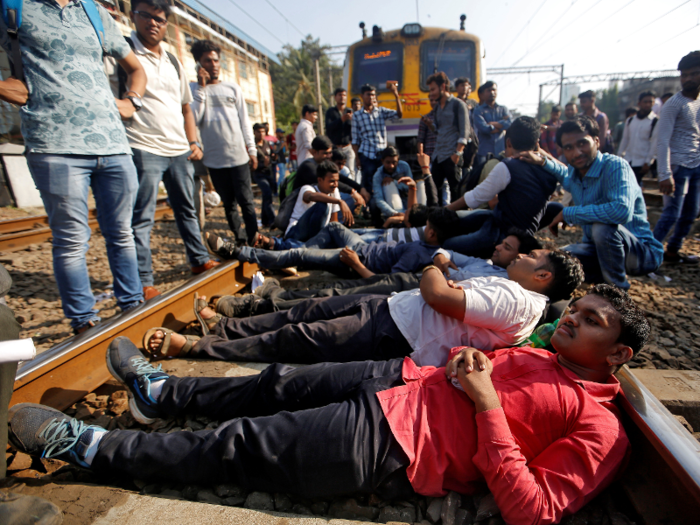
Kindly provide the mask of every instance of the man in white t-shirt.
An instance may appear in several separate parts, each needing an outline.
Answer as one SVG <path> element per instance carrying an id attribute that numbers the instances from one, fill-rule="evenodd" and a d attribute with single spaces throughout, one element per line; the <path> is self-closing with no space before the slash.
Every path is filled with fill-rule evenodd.
<path id="1" fill-rule="evenodd" d="M 568 253 L 557 250 L 534 250 L 527 255 L 521 255 L 507 267 L 508 278 L 496 277 L 472 278 L 456 284 L 446 280 L 437 267 L 429 266 L 424 269 L 420 290 L 402 292 L 390 298 L 372 295 L 342 296 L 306 300 L 289 310 L 242 319 L 224 318 L 204 337 L 189 348 L 183 355 L 230 361 L 315 363 L 389 359 L 409 355 L 420 365 L 445 366 L 450 348 L 462 346 L 474 346 L 489 351 L 516 345 L 529 336 L 542 316 L 548 299 L 553 302 L 569 297 L 583 281 L 582 263 Z M 185 337 L 173 332 L 165 343 L 163 331 L 156 331 L 144 346 L 154 354 L 179 355 L 187 341 Z"/>
<path id="2" fill-rule="evenodd" d="M 136 57 L 144 68 L 148 79 L 142 107 L 124 124 L 138 174 L 139 186 L 132 218 L 140 278 L 145 300 L 160 295 L 154 285 L 150 241 L 160 180 L 165 185 L 178 229 L 193 273 L 200 273 L 219 264 L 212 260 L 201 240 L 200 229 L 194 202 L 194 169 L 192 161 L 201 159 L 203 154 L 197 136 L 195 121 L 189 105 L 192 99 L 183 66 L 174 55 L 166 51 L 162 43 L 166 33 L 170 7 L 167 3 L 157 0 L 135 0 L 130 16 L 135 28 L 129 39 Z M 121 98 L 126 87 L 115 61 L 111 60 L 107 65 L 113 90 L 121 91 L 114 95 Z"/>
<path id="3" fill-rule="evenodd" d="M 295 132 L 296 148 L 297 162 L 300 164 L 307 159 L 311 157 L 311 144 L 316 135 L 313 126 L 318 117 L 318 111 L 316 107 L 307 104 L 302 107 L 302 117 Z"/>

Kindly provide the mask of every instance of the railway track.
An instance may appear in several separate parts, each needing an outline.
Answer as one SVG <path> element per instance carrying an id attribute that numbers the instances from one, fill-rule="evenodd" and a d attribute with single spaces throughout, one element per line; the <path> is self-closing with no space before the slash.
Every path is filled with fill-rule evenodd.
<path id="1" fill-rule="evenodd" d="M 100 326 L 99 330 L 88 331 L 40 354 L 34 361 L 25 363 L 18 370 L 11 405 L 22 402 L 42 403 L 64 410 L 100 386 L 111 377 L 106 368 L 104 357 L 109 342 L 117 335 L 127 336 L 133 341 L 140 341 L 143 333 L 149 328 L 161 325 L 178 331 L 194 320 L 192 302 L 194 290 L 207 296 L 235 293 L 249 282 L 258 266 L 232 261 L 206 273 L 167 293 L 147 302 L 143 306 L 115 317 Z M 700 515 L 700 444 L 635 376 L 626 365 L 617 374 L 624 393 L 619 404 L 623 412 L 623 421 L 633 446 L 629 464 L 620 481 L 620 485 L 635 511 L 646 524 L 696 524 Z"/>
<path id="2" fill-rule="evenodd" d="M 25 249 L 32 245 L 47 241 L 52 237 L 51 231 L 49 227 L 48 218 L 45 214 L 40 216 L 33 216 L 14 219 L 0 220 L 0 252 L 10 252 Z M 155 212 L 155 219 L 160 220 L 168 213 L 172 211 L 165 199 L 159 199 Z M 99 227 L 97 217 L 97 211 L 91 208 L 88 213 L 88 225 L 93 232 Z"/>

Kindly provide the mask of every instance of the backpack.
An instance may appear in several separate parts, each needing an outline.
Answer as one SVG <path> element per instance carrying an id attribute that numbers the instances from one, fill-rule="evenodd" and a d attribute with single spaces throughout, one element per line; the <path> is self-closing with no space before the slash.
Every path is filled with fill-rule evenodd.
<path id="1" fill-rule="evenodd" d="M 117 69 L 117 73 L 119 88 L 119 98 L 122 98 L 124 94 L 127 90 L 126 88 L 126 84 L 128 76 L 124 68 L 118 65 Z M 181 73 L 179 63 L 175 56 L 171 52 L 165 51 L 170 61 L 173 65 L 176 70 L 179 80 L 181 77 Z M 124 37 L 127 42 L 133 51 L 134 48 L 134 44 L 133 40 L 129 37 Z"/>
<path id="2" fill-rule="evenodd" d="M 277 214 L 273 223 L 273 227 L 285 232 L 288 226 L 300 192 L 300 188 L 298 188 L 282 200 Z M 280 197 L 282 192 L 280 187 Z"/>
<path id="3" fill-rule="evenodd" d="M 279 188 L 278 192 L 280 201 L 280 205 L 283 202 L 292 190 L 296 176 L 297 172 L 295 171 L 286 176 Z"/>
<path id="4" fill-rule="evenodd" d="M 658 117 L 653 117 L 651 125 L 649 139 L 651 139 L 655 127 L 659 119 Z M 627 118 L 626 126 L 627 125 L 629 125 L 632 121 L 634 117 L 634 116 Z"/>
<path id="5" fill-rule="evenodd" d="M 2 0 L 2 12 L 11 44 L 11 63 L 13 76 L 22 81 L 25 80 L 18 37 L 18 31 L 22 23 L 22 14 L 23 0 Z M 94 28 L 101 46 L 104 52 L 104 26 L 98 10 L 94 0 L 80 0 L 87 16 Z"/>

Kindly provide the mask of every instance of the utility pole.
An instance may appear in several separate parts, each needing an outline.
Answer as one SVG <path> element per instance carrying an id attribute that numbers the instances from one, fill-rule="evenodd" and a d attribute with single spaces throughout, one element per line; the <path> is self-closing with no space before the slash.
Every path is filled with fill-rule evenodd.
<path id="1" fill-rule="evenodd" d="M 319 135 L 325 135 L 324 127 L 324 123 L 321 92 L 321 85 L 319 65 L 319 53 L 314 58 L 315 75 L 316 89 L 316 97 L 318 112 L 319 112 L 317 121 L 318 123 Z"/>
<path id="2" fill-rule="evenodd" d="M 332 67 L 330 64 L 328 69 L 329 81 L 329 99 L 331 104 L 332 104 L 334 88 L 333 78 Z"/>
<path id="3" fill-rule="evenodd" d="M 564 103 L 563 97 L 564 77 L 564 64 L 561 65 L 560 78 L 560 91 L 559 104 L 561 107 Z M 542 86 L 540 86 L 540 91 L 542 88 Z"/>
<path id="4" fill-rule="evenodd" d="M 539 121 L 542 113 L 542 100 L 543 84 L 539 84 L 539 91 L 537 115 L 537 118 Z M 561 100 L 561 95 L 560 98 Z"/>

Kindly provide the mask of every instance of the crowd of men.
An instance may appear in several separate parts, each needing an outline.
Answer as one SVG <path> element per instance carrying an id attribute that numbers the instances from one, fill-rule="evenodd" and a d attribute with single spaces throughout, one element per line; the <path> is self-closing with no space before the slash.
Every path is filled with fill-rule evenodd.
<path id="1" fill-rule="evenodd" d="M 700 50 L 686 55 L 679 63 L 682 90 L 661 102 L 648 90 L 613 131 L 592 90 L 579 94 L 579 103 L 555 108 L 544 126 L 532 117 L 515 118 L 497 101 L 498 85 L 487 80 L 471 98 L 471 81 L 437 72 L 427 78 L 431 109 L 419 122 L 415 172 L 388 140 L 386 122 L 403 116 L 397 82 L 386 82 L 395 108 L 378 105 L 376 87 L 366 84 L 347 108 L 347 91 L 339 87 L 325 116 L 327 137 L 314 133 L 319 109 L 305 104 L 291 134 L 250 121 L 240 85 L 220 79 L 220 49 L 213 40 L 196 40 L 190 50 L 198 65 L 197 82 L 187 83 L 181 63 L 163 45 L 171 7 L 162 0 L 137 0 L 131 4 L 134 32 L 125 39 L 106 10 L 96 9 L 105 30 L 97 34 L 88 9 L 78 2 L 26 0 L 19 42 L 12 42 L 0 17 L 0 42 L 9 53 L 19 44 L 22 58 L 14 76 L 0 83 L 0 98 L 20 105 L 29 170 L 44 202 L 53 234 L 54 270 L 65 314 L 77 334 L 99 322 L 86 266 L 88 187 L 93 189 L 119 306 L 126 311 L 157 295 L 152 272 L 150 241 L 159 182 L 164 182 L 193 274 L 206 271 L 225 259 L 253 262 L 268 270 L 296 266 L 329 271 L 343 278 L 326 288 L 287 293 L 270 277 L 252 294 L 195 300 L 194 313 L 203 330 L 201 339 L 155 326 L 143 336 L 143 352 L 125 337 L 115 338 L 107 352 L 107 368 L 128 389 L 130 412 L 141 423 L 192 413 L 222 421 L 217 430 L 150 434 L 89 426 L 42 405 L 20 404 L 10 409 L 8 426 L 11 445 L 27 453 L 64 460 L 95 471 L 189 483 L 235 483 L 249 489 L 320 497 L 362 492 L 400 501 L 414 494 L 440 496 L 451 490 L 470 494 L 486 482 L 507 523 L 554 523 L 584 506 L 620 473 L 630 446 L 614 402 L 620 387 L 613 374 L 647 343 L 650 325 L 627 293 L 630 276 L 650 274 L 665 262 L 691 264 L 698 260 L 679 251 L 700 211 Z M 177 357 L 272 363 L 259 377 L 217 378 L 171 377 L 149 360 Z M 201 236 L 195 201 L 194 162 L 202 161 L 223 204 L 232 237 Z M 664 196 L 663 214 L 652 232 L 641 190 L 642 178 L 656 176 Z M 547 226 L 554 235 L 564 225 L 580 226 L 583 239 L 562 249 L 541 246 L 535 235 Z M 261 225 L 285 232 L 276 238 L 258 231 L 252 181 L 262 192 Z M 377 228 L 352 229 L 361 209 Z M 571 298 L 584 279 L 597 284 L 575 302 Z M 562 204 L 551 199 L 559 187 L 569 195 Z M 0 337 L 17 337 L 9 323 Z M 0 273 L 1 293 L 10 287 Z M 277 213 L 272 198 L 284 197 Z M 7 380 L 0 401 L 6 407 Z"/>

